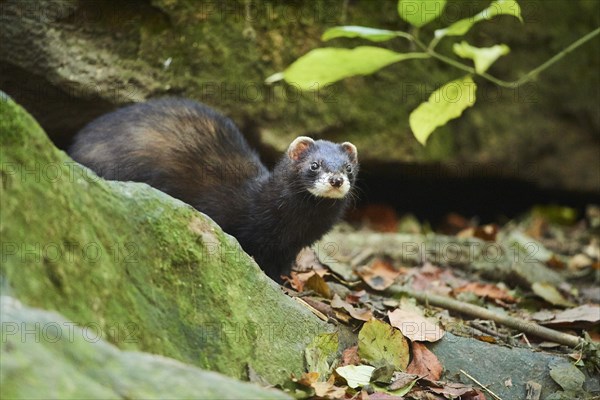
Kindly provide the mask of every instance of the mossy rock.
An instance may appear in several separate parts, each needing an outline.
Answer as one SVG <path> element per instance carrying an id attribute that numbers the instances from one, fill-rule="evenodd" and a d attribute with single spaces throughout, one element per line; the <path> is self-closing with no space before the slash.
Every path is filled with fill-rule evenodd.
<path id="1" fill-rule="evenodd" d="M 46 399 L 80 399 L 84 398 L 113 399 L 133 398 L 150 399 L 178 399 L 182 398 L 205 399 L 288 399 L 292 398 L 282 392 L 239 381 L 214 372 L 207 371 L 164 357 L 141 352 L 120 350 L 56 313 L 27 307 L 10 296 L 3 296 L 0 300 L 0 319 L 2 323 L 2 368 L 0 372 L 1 387 L 0 392 L 1 398 Z"/>
<path id="2" fill-rule="evenodd" d="M 246 378 L 249 368 L 268 382 L 277 383 L 303 371 L 303 350 L 314 336 L 331 328 L 284 294 L 241 249 L 236 240 L 223 232 L 212 220 L 185 204 L 144 184 L 105 181 L 74 162 L 63 152 L 55 148 L 34 119 L 10 99 L 4 97 L 0 102 L 1 217 L 0 230 L 2 249 L 1 278 L 13 295 L 27 305 L 57 311 L 81 326 L 91 325 L 108 341 L 123 349 L 138 350 L 162 355 L 238 378 Z"/>

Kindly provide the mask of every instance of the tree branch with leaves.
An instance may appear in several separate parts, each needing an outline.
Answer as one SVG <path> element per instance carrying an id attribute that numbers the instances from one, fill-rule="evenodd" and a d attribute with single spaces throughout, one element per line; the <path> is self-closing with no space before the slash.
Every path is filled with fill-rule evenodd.
<path id="1" fill-rule="evenodd" d="M 476 47 L 463 40 L 452 47 L 454 54 L 461 58 L 472 60 L 473 66 L 466 64 L 436 51 L 436 47 L 444 38 L 465 36 L 476 23 L 489 20 L 499 15 L 508 15 L 523 21 L 519 4 L 516 0 L 495 0 L 486 8 L 473 16 L 458 20 L 445 28 L 436 30 L 428 44 L 423 43 L 419 37 L 419 29 L 443 15 L 446 0 L 398 0 L 398 15 L 413 27 L 413 33 L 358 26 L 337 26 L 326 30 L 320 38 L 324 41 L 340 38 L 359 38 L 374 42 L 383 42 L 399 38 L 410 42 L 420 51 L 401 53 L 375 46 L 361 46 L 350 49 L 333 47 L 314 49 L 298 59 L 282 72 L 273 75 L 266 79 L 268 84 L 283 80 L 303 90 L 316 90 L 348 77 L 359 75 L 368 75 L 392 64 L 411 59 L 436 59 L 468 74 L 461 78 L 448 82 L 433 92 L 427 101 L 422 103 L 410 114 L 409 123 L 415 138 L 424 146 L 429 137 L 437 128 L 458 117 L 468 108 L 475 104 L 477 87 L 474 78 L 485 79 L 503 88 L 515 88 L 535 79 L 538 75 L 568 54 L 600 34 L 600 27 L 582 37 L 563 50 L 515 81 L 506 81 L 491 75 L 486 72 L 499 58 L 508 54 L 511 49 L 505 44 L 499 44 L 489 47 Z"/>

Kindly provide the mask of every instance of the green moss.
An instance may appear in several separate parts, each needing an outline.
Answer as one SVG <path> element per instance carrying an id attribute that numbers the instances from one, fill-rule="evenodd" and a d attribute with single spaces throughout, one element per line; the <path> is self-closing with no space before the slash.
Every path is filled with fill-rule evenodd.
<path id="1" fill-rule="evenodd" d="M 6 296 L 0 300 L 2 329 L 2 341 L 1 352 L 2 360 L 0 397 L 5 398 L 27 399 L 42 398 L 79 399 L 85 398 L 106 399 L 141 398 L 147 399 L 182 398 L 207 399 L 234 399 L 245 398 L 268 399 L 288 399 L 284 393 L 235 380 L 212 372 L 204 371 L 186 364 L 178 363 L 171 359 L 138 352 L 122 351 L 96 338 L 56 313 L 25 307 L 13 298 Z"/>
<path id="2" fill-rule="evenodd" d="M 234 240 L 209 219 L 188 206 L 144 184 L 107 182 L 71 161 L 65 154 L 54 147 L 34 120 L 12 101 L 3 100 L 1 104 L 0 146 L 2 182 L 2 216 L 0 227 L 3 257 L 0 272 L 18 298 L 29 305 L 58 311 L 82 326 L 93 326 L 108 340 L 122 348 L 135 349 L 161 354 L 237 377 L 245 377 L 248 365 L 273 382 L 282 381 L 291 373 L 299 374 L 303 368 L 302 350 L 312 337 L 328 328 L 284 295 L 277 286 L 264 275 Z M 261 334 L 248 334 L 250 328 L 257 328 Z M 281 335 L 281 329 L 290 330 L 291 335 Z"/>

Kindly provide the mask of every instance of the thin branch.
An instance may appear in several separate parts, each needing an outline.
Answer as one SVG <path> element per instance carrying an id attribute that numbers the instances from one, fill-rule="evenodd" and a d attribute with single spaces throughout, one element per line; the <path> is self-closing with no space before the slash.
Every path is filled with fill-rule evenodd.
<path id="1" fill-rule="evenodd" d="M 550 341 L 571 347 L 577 347 L 585 340 L 576 336 L 556 331 L 531 322 L 501 314 L 496 313 L 487 309 L 472 304 L 459 301 L 448 297 L 426 292 L 415 291 L 406 287 L 395 285 L 387 289 L 389 293 L 396 294 L 405 294 L 416 299 L 420 302 L 462 313 L 478 318 L 491 320 L 506 326 L 520 331 Z"/>
<path id="2" fill-rule="evenodd" d="M 477 73 L 474 68 L 434 51 L 433 40 L 428 47 L 414 36 L 412 39 L 406 38 L 412 41 L 419 47 L 430 56 L 454 67 L 472 74 L 477 75 L 501 87 L 510 88 L 515 88 L 536 78 L 542 72 L 557 62 L 569 53 L 576 49 L 600 34 L 600 27 L 580 38 L 542 64 L 515 81 L 505 81 L 486 73 Z"/>
<path id="3" fill-rule="evenodd" d="M 463 370 L 461 368 L 460 371 L 462 373 L 477 384 L 484 390 L 490 394 L 494 399 L 498 400 L 502 400 L 502 399 L 488 388 L 481 383 L 472 376 Z"/>
<path id="4" fill-rule="evenodd" d="M 536 77 L 540 73 L 561 59 L 569 53 L 600 34 L 600 27 L 582 37 L 538 67 L 531 71 L 521 78 L 513 83 L 516 87 Z"/>

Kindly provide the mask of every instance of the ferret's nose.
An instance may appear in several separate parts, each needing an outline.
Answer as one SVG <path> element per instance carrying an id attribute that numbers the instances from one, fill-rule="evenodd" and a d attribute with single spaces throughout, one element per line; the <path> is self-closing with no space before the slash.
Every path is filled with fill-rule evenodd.
<path id="1" fill-rule="evenodd" d="M 331 177 L 329 180 L 330 185 L 336 188 L 337 188 L 341 187 L 344 182 L 344 178 L 340 177 Z"/>

